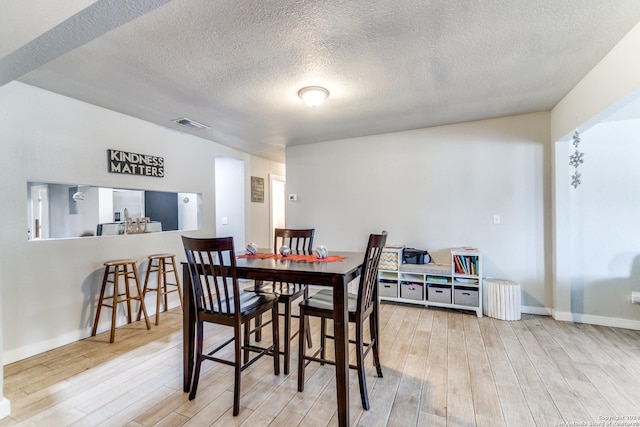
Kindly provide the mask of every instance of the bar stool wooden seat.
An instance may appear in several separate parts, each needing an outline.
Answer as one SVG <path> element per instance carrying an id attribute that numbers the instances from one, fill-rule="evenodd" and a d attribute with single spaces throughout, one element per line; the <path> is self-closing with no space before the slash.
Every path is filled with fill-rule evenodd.
<path id="1" fill-rule="evenodd" d="M 110 343 L 114 343 L 116 326 L 117 308 L 119 303 L 126 303 L 126 307 L 128 323 L 132 323 L 131 301 L 135 300 L 139 301 L 139 305 L 138 320 L 140 317 L 140 313 L 144 314 L 145 321 L 147 329 L 150 329 L 150 323 L 148 318 L 138 275 L 136 261 L 132 259 L 124 259 L 118 260 L 108 261 L 104 263 L 105 268 L 98 305 L 91 335 L 95 337 L 100 316 L 101 310 L 103 306 L 110 307 L 112 311 Z M 108 284 L 112 284 L 113 292 L 109 295 L 105 295 Z M 131 291 L 131 286 L 130 281 L 133 281 L 135 285 L 135 296 Z M 111 300 L 111 304 L 107 304 L 104 300 Z"/>
<path id="2" fill-rule="evenodd" d="M 161 300 L 164 304 L 164 311 L 168 311 L 168 294 L 178 292 L 181 308 L 183 305 L 183 300 L 181 286 L 176 266 L 175 255 L 169 253 L 148 255 L 148 264 L 145 276 L 142 297 L 146 297 L 147 292 L 151 291 L 156 292 L 156 312 L 155 325 L 159 325 L 160 321 L 160 312 Z M 157 273 L 157 279 L 155 288 L 149 286 L 149 279 L 152 273 Z M 174 283 L 167 282 L 167 275 L 173 272 Z M 176 288 L 169 290 L 168 286 L 172 286 Z M 138 313 L 138 321 L 140 318 L 140 313 Z"/>

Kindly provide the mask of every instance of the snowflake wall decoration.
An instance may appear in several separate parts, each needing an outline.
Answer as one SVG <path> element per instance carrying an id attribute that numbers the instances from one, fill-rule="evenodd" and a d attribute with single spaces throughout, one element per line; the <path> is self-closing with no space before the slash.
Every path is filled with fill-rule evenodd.
<path id="1" fill-rule="evenodd" d="M 578 166 L 584 162 L 584 158 L 583 160 L 584 153 L 578 151 L 578 147 L 581 141 L 581 139 L 578 131 L 576 130 L 573 136 L 573 141 L 572 143 L 576 149 L 574 153 L 569 157 L 569 165 L 574 167 L 575 169 L 574 173 L 571 178 L 572 178 L 571 185 L 575 188 L 582 183 L 580 180 L 581 175 L 578 171 Z"/>
<path id="2" fill-rule="evenodd" d="M 576 149 L 581 141 L 581 140 L 580 136 L 577 130 L 576 130 L 573 136 L 573 144 Z"/>
<path id="3" fill-rule="evenodd" d="M 572 176 L 572 180 L 571 184 L 575 189 L 581 183 L 580 179 L 581 175 L 580 173 L 576 171 Z"/>
<path id="4" fill-rule="evenodd" d="M 573 155 L 570 156 L 570 160 L 569 164 L 575 168 L 576 168 L 585 161 L 583 159 L 584 153 L 580 152 L 576 150 Z"/>

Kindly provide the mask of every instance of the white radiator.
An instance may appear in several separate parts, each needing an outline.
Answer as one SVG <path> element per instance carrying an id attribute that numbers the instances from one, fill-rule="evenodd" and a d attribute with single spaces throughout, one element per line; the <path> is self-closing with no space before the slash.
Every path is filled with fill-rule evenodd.
<path id="1" fill-rule="evenodd" d="M 510 321 L 521 319 L 521 289 L 519 284 L 509 280 L 488 278 L 484 279 L 483 310 L 485 315 L 497 319 Z"/>

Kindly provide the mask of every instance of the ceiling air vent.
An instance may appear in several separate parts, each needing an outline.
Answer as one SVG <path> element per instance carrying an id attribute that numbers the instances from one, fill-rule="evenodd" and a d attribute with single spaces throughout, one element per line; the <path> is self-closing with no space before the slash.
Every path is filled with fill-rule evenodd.
<path id="1" fill-rule="evenodd" d="M 181 118 L 172 120 L 174 122 L 181 125 L 189 128 L 198 130 L 201 129 L 211 129 L 210 127 L 206 125 L 193 120 L 188 118 Z"/>

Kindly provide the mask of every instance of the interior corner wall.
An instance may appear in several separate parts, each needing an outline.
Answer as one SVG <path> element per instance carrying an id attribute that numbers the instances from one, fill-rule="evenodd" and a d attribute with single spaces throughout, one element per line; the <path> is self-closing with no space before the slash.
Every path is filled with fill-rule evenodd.
<path id="1" fill-rule="evenodd" d="M 0 420 L 10 415 L 10 401 L 4 397 L 4 374 L 3 351 L 3 335 L 2 328 L 3 324 L 2 317 L 2 306 L 0 303 Z M 2 292 L 3 285 L 2 280 L 2 276 L 0 273 L 0 301 L 3 301 Z"/>
<path id="2" fill-rule="evenodd" d="M 565 138 L 577 128 L 583 130 L 586 124 L 597 122 L 597 116 L 630 94 L 639 90 L 640 86 L 640 54 L 640 23 L 638 23 L 551 111 L 551 141 L 558 141 Z"/>
<path id="3" fill-rule="evenodd" d="M 137 259 L 142 269 L 148 254 L 163 252 L 176 253 L 178 261 L 185 258 L 179 231 L 122 236 L 109 236 L 33 241 L 27 240 L 27 181 L 85 184 L 113 188 L 147 189 L 157 191 L 201 193 L 200 229 L 183 233 L 195 236 L 215 236 L 214 162 L 217 155 L 245 160 L 247 176 L 272 173 L 284 174 L 284 164 L 256 157 L 189 134 L 179 132 L 18 82 L 13 82 L 0 87 L 0 192 L 3 196 L 3 207 L 0 211 L 0 262 L 2 350 L 2 363 L 7 364 L 88 336 L 91 331 L 104 260 L 130 258 Z M 161 178 L 115 174 L 107 172 L 107 152 L 109 148 L 165 157 L 165 176 Z M 269 229 L 269 216 L 259 217 L 264 212 L 248 210 L 244 223 L 251 224 L 246 233 L 267 234 Z"/>
<path id="4" fill-rule="evenodd" d="M 573 313 L 573 306 L 577 300 L 576 291 L 582 292 L 581 285 L 580 257 L 585 257 L 580 248 L 580 236 L 575 234 L 575 224 L 581 221 L 582 213 L 577 210 L 568 184 L 572 171 L 567 160 L 572 147 L 570 143 L 571 135 L 575 129 L 585 132 L 604 119 L 612 110 L 638 96 L 640 89 L 640 57 L 637 53 L 640 49 L 640 22 L 551 110 L 551 139 L 554 143 L 553 196 L 553 268 L 554 318 L 561 320 L 576 320 L 613 326 L 632 327 L 640 328 L 640 324 L 603 316 L 587 315 L 592 317 L 587 318 L 581 313 Z"/>
<path id="5" fill-rule="evenodd" d="M 316 227 L 316 243 L 325 245 L 330 249 L 363 250 L 370 232 L 389 231 L 389 242 L 428 250 L 437 262 L 449 262 L 449 248 L 459 246 L 475 246 L 483 252 L 484 276 L 515 280 L 523 286 L 523 305 L 539 313 L 548 313 L 552 303 L 551 266 L 551 160 L 548 113 L 538 113 L 453 125 L 290 147 L 286 151 L 287 192 L 298 194 L 298 201 L 287 201 L 287 227 Z M 494 215 L 501 216 L 501 225 L 493 224 Z"/>

